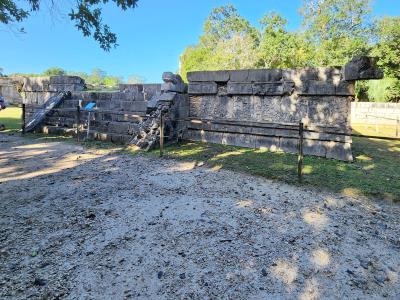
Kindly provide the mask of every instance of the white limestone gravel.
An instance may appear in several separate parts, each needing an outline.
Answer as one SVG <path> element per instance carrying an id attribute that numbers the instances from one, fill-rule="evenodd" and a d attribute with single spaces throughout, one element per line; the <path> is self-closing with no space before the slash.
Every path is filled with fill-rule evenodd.
<path id="1" fill-rule="evenodd" d="M 0 134 L 0 299 L 275 299 L 310 299 L 379 298 L 398 299 L 400 294 L 400 246 L 399 205 L 341 196 L 306 187 L 300 188 L 248 175 L 210 168 L 205 165 L 199 167 L 192 163 L 105 151 L 88 150 L 72 144 L 45 141 Z"/>

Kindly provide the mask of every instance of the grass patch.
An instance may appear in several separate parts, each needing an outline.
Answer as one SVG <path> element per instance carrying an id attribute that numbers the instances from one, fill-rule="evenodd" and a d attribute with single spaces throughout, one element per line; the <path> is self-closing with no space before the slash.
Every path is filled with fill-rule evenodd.
<path id="1" fill-rule="evenodd" d="M 394 201 L 400 201 L 400 145 L 400 141 L 393 141 L 359 138 L 353 138 L 353 146 L 354 162 L 350 163 L 310 156 L 304 157 L 304 183 L 320 188 L 343 193 L 347 195 L 361 195 Z M 269 152 L 265 150 L 244 148 L 197 142 L 186 142 L 181 144 L 167 147 L 165 153 L 167 157 L 192 161 L 203 162 L 212 167 L 227 169 L 278 180 L 297 185 L 297 156 L 292 154 L 277 152 Z M 153 151 L 151 155 L 157 155 L 159 151 Z"/>
<path id="2" fill-rule="evenodd" d="M 377 125 L 377 126 L 373 124 L 353 124 L 352 127 L 354 133 L 356 134 L 360 134 L 373 136 L 390 137 L 396 137 L 396 133 L 397 133 L 395 125 Z M 400 139 L 400 129 L 399 127 L 398 132 L 399 136 L 398 136 Z"/>
<path id="3" fill-rule="evenodd" d="M 21 117 L 22 109 L 17 107 L 9 107 L 4 110 L 0 110 L 0 124 L 4 124 L 6 128 L 5 132 L 15 131 L 19 130 L 21 127 Z"/>

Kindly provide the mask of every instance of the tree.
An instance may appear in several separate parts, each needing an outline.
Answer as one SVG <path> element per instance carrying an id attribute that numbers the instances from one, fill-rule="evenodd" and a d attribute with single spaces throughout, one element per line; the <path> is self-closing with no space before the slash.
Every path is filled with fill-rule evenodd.
<path id="1" fill-rule="evenodd" d="M 303 6 L 300 11 L 303 17 L 303 24 L 306 36 L 309 41 L 316 46 L 315 58 L 317 65 L 343 65 L 355 55 L 367 54 L 369 50 L 369 44 L 374 27 L 371 17 L 370 0 L 303 0 Z"/>
<path id="2" fill-rule="evenodd" d="M 44 76 L 51 76 L 66 75 L 67 73 L 64 69 L 57 67 L 52 67 L 46 70 L 41 74 Z"/>
<path id="3" fill-rule="evenodd" d="M 70 11 L 68 15 L 76 28 L 83 33 L 84 37 L 92 36 L 100 45 L 103 50 L 108 51 L 113 47 L 117 47 L 117 37 L 115 33 L 111 32 L 110 27 L 102 22 L 102 7 L 109 2 L 111 2 L 124 11 L 136 7 L 138 0 L 74 0 Z M 23 22 L 22 21 L 29 17 L 31 12 L 40 10 L 43 0 L 28 0 L 22 1 L 4 0 L 0 0 L 0 23 L 7 25 Z M 53 8 L 56 5 L 54 0 L 51 0 L 49 6 Z M 19 30 L 25 32 L 24 27 Z M 26 2 L 23 4 L 19 2 L 21 2 Z"/>
<path id="4" fill-rule="evenodd" d="M 129 76 L 127 83 L 130 84 L 142 84 L 146 82 L 146 78 L 140 75 L 136 74 L 133 74 Z"/>
<path id="5" fill-rule="evenodd" d="M 384 17 L 378 22 L 377 31 L 377 42 L 371 53 L 375 56 L 379 58 L 378 64 L 384 71 L 385 77 L 386 77 L 382 84 L 386 85 L 385 90 L 382 96 L 383 100 L 387 101 L 400 102 L 400 17 Z M 369 84 L 370 92 L 374 91 L 374 83 Z"/>
<path id="6" fill-rule="evenodd" d="M 314 50 L 311 44 L 307 42 L 301 33 L 293 32 L 288 32 L 286 29 L 287 20 L 275 13 L 270 13 L 265 15 L 260 22 L 261 26 L 261 31 L 260 44 L 257 51 L 258 55 L 257 67 L 266 68 L 278 68 L 301 67 L 311 65 L 314 55 Z"/>

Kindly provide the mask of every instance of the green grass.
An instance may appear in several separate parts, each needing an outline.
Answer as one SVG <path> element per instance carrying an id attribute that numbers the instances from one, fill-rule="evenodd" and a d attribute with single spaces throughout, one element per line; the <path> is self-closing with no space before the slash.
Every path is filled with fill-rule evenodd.
<path id="1" fill-rule="evenodd" d="M 393 201 L 400 201 L 400 142 L 360 138 L 353 138 L 353 152 L 355 159 L 353 163 L 343 162 L 335 160 L 309 156 L 304 157 L 304 184 L 315 186 L 323 189 L 342 193 L 348 195 L 361 195 Z M 212 167 L 232 170 L 278 180 L 297 185 L 297 155 L 278 152 L 273 153 L 265 150 L 244 148 L 196 142 L 186 142 L 181 144 L 167 147 L 164 156 L 190 161 L 203 162 Z M 153 156 L 159 152 L 153 151 Z"/>
<path id="2" fill-rule="evenodd" d="M 20 129 L 21 127 L 21 108 L 15 107 L 9 107 L 4 110 L 0 110 L 0 124 L 4 124 L 6 128 L 6 131 L 15 131 Z"/>

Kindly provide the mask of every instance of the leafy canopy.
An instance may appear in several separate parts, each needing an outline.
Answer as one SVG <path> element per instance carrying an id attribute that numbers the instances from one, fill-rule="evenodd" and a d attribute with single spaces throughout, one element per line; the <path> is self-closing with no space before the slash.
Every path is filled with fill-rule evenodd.
<path id="1" fill-rule="evenodd" d="M 117 47 L 117 37 L 115 33 L 113 33 L 108 25 L 103 23 L 102 16 L 102 7 L 109 2 L 113 3 L 123 11 L 136 7 L 138 0 L 72 0 L 69 14 L 68 15 L 73 22 L 75 27 L 82 32 L 85 37 L 92 36 L 99 44 L 103 50 L 108 51 L 113 47 Z M 57 1 L 51 0 L 46 1 L 40 0 L 26 0 L 22 1 L 4 0 L 0 0 L 0 23 L 7 25 L 18 23 L 23 21 L 30 16 L 31 12 L 38 11 L 43 7 L 42 2 L 46 2 L 50 8 L 54 9 Z M 24 27 L 19 30 L 25 32 Z"/>

